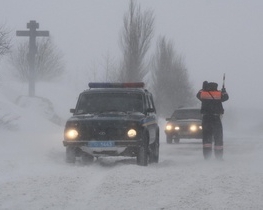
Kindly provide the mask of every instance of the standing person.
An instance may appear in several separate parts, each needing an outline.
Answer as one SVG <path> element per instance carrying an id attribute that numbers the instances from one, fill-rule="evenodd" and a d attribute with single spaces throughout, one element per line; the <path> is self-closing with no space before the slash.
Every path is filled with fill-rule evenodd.
<path id="1" fill-rule="evenodd" d="M 205 159 L 210 159 L 212 154 L 212 143 L 214 138 L 214 154 L 217 159 L 222 159 L 223 155 L 223 129 L 221 120 L 221 116 L 225 113 L 221 102 L 227 101 L 229 98 L 228 94 L 223 86 L 222 90 L 217 90 L 219 84 L 212 82 L 208 83 L 207 81 L 203 81 L 203 88 L 196 95 L 198 99 L 202 102 L 201 109 L 201 113 L 203 116 L 202 122 L 203 136 L 203 154 Z"/>

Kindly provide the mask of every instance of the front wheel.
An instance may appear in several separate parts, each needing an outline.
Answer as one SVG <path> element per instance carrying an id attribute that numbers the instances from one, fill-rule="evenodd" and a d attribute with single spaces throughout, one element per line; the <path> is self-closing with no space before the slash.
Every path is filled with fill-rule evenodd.
<path id="1" fill-rule="evenodd" d="M 172 139 L 173 141 L 172 137 L 167 135 L 166 137 L 166 141 L 168 144 L 172 144 Z"/>
<path id="2" fill-rule="evenodd" d="M 159 143 L 156 143 L 156 142 L 151 146 L 151 150 L 149 160 L 150 163 L 158 163 L 159 161 Z"/>
<path id="3" fill-rule="evenodd" d="M 81 159 L 82 159 L 82 163 L 85 164 L 92 164 L 93 160 L 94 162 L 94 157 L 93 156 L 88 154 L 84 152 L 82 152 Z"/>
<path id="4" fill-rule="evenodd" d="M 148 164 L 148 152 L 146 147 L 145 146 L 141 146 L 139 149 L 137 156 L 137 164 L 141 166 L 147 166 Z"/>
<path id="5" fill-rule="evenodd" d="M 175 137 L 174 140 L 174 141 L 177 145 L 178 143 L 179 145 L 180 139 L 179 137 Z"/>
<path id="6" fill-rule="evenodd" d="M 156 137 L 155 142 L 149 147 L 151 148 L 150 153 L 149 162 L 152 163 L 158 163 L 159 161 L 159 145 L 160 147 L 159 140 L 159 130 L 156 135 Z"/>
<path id="7" fill-rule="evenodd" d="M 149 139 L 147 134 L 145 132 L 143 138 L 143 143 L 138 149 L 137 160 L 137 164 L 141 166 L 146 166 L 148 165 L 149 153 L 149 149 L 148 147 L 149 143 Z"/>
<path id="8" fill-rule="evenodd" d="M 75 163 L 76 159 L 76 152 L 74 147 L 67 146 L 66 149 L 66 162 L 69 163 Z"/>

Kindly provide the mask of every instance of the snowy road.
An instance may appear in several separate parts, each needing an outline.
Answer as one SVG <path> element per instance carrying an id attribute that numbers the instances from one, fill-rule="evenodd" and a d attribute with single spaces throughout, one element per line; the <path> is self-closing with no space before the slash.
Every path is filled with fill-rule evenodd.
<path id="1" fill-rule="evenodd" d="M 160 163 L 143 167 L 137 166 L 134 159 L 114 159 L 110 158 L 98 161 L 90 166 L 84 166 L 79 163 L 72 165 L 64 163 L 64 148 L 61 143 L 63 128 L 51 125 L 42 130 L 34 129 L 34 132 L 22 133 L 15 133 L 1 132 L 5 138 L 1 138 L 0 183 L 0 210 L 36 210 L 40 209 L 69 210 L 73 209 L 84 210 L 90 209 L 103 210 L 126 210 L 143 209 L 147 210 L 198 209 L 263 209 L 263 169 L 262 165 L 263 157 L 263 139 L 259 137 L 255 138 L 237 138 L 225 137 L 225 159 L 222 163 L 215 160 L 203 161 L 200 140 L 184 140 L 179 144 L 167 145 L 162 137 L 160 152 Z"/>

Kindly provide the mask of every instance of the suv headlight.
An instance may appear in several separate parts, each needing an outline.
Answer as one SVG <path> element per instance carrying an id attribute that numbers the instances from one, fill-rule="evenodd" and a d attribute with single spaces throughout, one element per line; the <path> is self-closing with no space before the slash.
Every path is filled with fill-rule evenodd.
<path id="1" fill-rule="evenodd" d="M 135 129 L 132 129 L 128 130 L 127 134 L 129 138 L 133 138 L 136 137 L 137 133 Z"/>
<path id="2" fill-rule="evenodd" d="M 75 129 L 70 129 L 66 131 L 65 136 L 67 139 L 73 140 L 77 138 L 78 136 L 78 131 Z"/>

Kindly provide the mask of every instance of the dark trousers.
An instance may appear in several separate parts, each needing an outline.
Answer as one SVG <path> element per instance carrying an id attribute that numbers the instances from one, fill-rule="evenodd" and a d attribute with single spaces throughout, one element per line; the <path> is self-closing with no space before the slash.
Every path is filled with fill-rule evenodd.
<path id="1" fill-rule="evenodd" d="M 214 140 L 214 150 L 216 158 L 217 158 L 221 159 L 223 155 L 223 129 L 221 120 L 220 115 L 203 115 L 202 125 L 203 133 L 203 152 L 205 159 L 207 159 L 211 157 L 212 153 L 212 144 Z"/>

